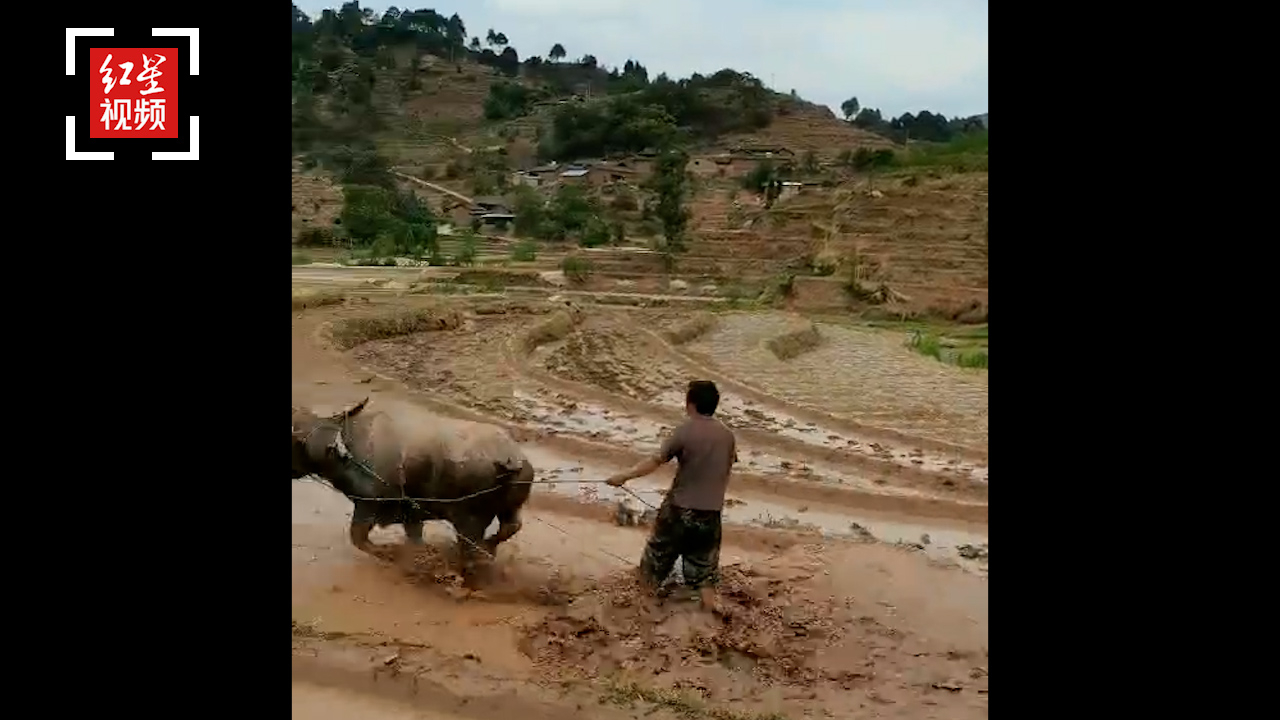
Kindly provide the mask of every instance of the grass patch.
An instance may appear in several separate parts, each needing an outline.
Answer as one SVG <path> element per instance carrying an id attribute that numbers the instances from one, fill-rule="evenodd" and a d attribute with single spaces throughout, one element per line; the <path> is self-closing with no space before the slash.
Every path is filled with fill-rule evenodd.
<path id="1" fill-rule="evenodd" d="M 759 299 L 762 304 L 769 305 L 776 305 L 794 296 L 794 281 L 796 277 L 792 274 L 786 273 L 772 277 L 762 293 Z"/>
<path id="2" fill-rule="evenodd" d="M 340 304 L 346 300 L 346 295 L 340 291 L 303 289 L 293 288 L 292 293 L 292 310 L 296 311 Z"/>
<path id="3" fill-rule="evenodd" d="M 917 334 L 912 336 L 911 345 L 912 349 L 922 355 L 942 361 L 942 349 L 941 340 L 935 335 L 921 335 Z"/>
<path id="4" fill-rule="evenodd" d="M 717 319 L 714 315 L 704 312 L 699 312 L 684 321 L 665 331 L 663 335 L 672 345 L 682 345 L 692 341 L 710 332 L 716 325 Z"/>
<path id="5" fill-rule="evenodd" d="M 638 704 L 653 705 L 653 710 L 664 709 L 681 718 L 692 720 L 788 720 L 786 715 L 776 712 L 765 713 L 733 710 L 726 708 L 709 706 L 705 701 L 693 694 L 673 689 L 662 689 L 646 687 L 634 682 L 621 682 L 612 679 L 606 685 L 605 690 L 600 699 L 602 703 L 633 709 Z"/>
<path id="6" fill-rule="evenodd" d="M 292 253 L 292 265 L 295 266 L 312 264 L 313 260 L 311 256 L 305 253 L 297 252 Z"/>
<path id="7" fill-rule="evenodd" d="M 335 322 L 331 328 L 331 338 L 340 349 L 347 350 L 364 343 L 424 332 L 454 330 L 462 325 L 462 316 L 454 310 L 402 310 L 387 314 L 343 319 Z"/>
<path id="8" fill-rule="evenodd" d="M 575 255 L 571 255 L 564 258 L 561 263 L 561 269 L 566 279 L 575 284 L 580 285 L 586 282 L 592 274 L 593 268 L 592 263 L 586 258 Z"/>
<path id="9" fill-rule="evenodd" d="M 988 168 L 988 134 L 986 130 L 962 134 L 945 143 L 913 143 L 909 150 L 896 154 L 893 165 L 900 168 L 943 167 L 958 172 L 986 172 Z"/>
<path id="10" fill-rule="evenodd" d="M 988 355 L 986 326 L 967 328 L 950 333 L 948 338 L 929 331 L 913 330 L 907 344 L 913 351 L 944 363 L 972 369 L 988 369 Z"/>
<path id="11" fill-rule="evenodd" d="M 536 260 L 537 256 L 537 242 L 530 240 L 521 240 L 514 245 L 511 254 L 511 260 L 518 262 L 531 262 Z"/>
<path id="12" fill-rule="evenodd" d="M 770 339 L 766 344 L 769 350 L 780 360 L 786 361 L 811 351 L 821 344 L 822 339 L 815 324 L 810 321 L 805 328 L 780 335 Z"/>
<path id="13" fill-rule="evenodd" d="M 500 289 L 506 287 L 537 287 L 545 284 L 537 272 L 507 270 L 500 268 L 481 268 L 465 270 L 458 273 L 453 282 L 459 284 L 468 284 L 488 288 Z"/>
<path id="14" fill-rule="evenodd" d="M 986 341 L 988 338 L 988 325 L 985 323 L 980 325 L 962 328 L 950 332 L 950 336 L 960 339 L 969 339 Z"/>
<path id="15" fill-rule="evenodd" d="M 351 256 L 341 260 L 341 264 L 348 266 L 363 267 L 394 267 L 398 265 L 395 258 L 389 257 Z"/>

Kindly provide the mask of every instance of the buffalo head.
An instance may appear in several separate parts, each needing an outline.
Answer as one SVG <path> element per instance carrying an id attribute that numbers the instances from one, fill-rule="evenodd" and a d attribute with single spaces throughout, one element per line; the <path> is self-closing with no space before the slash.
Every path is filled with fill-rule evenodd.
<path id="1" fill-rule="evenodd" d="M 298 479 L 311 474 L 317 474 L 336 483 L 343 483 L 342 468 L 335 464 L 335 449 L 341 441 L 340 434 L 347 420 L 361 412 L 370 400 L 366 397 L 359 402 L 331 416 L 320 416 L 309 410 L 296 407 L 292 407 L 292 479 Z"/>

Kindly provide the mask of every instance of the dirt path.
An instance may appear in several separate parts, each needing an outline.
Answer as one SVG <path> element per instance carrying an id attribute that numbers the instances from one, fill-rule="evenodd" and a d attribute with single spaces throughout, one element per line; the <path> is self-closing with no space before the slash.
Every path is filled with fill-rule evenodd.
<path id="1" fill-rule="evenodd" d="M 817 520 L 816 526 L 847 525 L 851 517 L 837 505 L 812 511 L 787 498 L 750 491 L 737 496 L 745 505 L 729 510 L 722 564 L 745 584 L 735 606 L 745 615 L 719 629 L 703 625 L 694 611 L 590 605 L 639 556 L 646 530 L 611 525 L 606 507 L 579 501 L 585 485 L 538 486 L 521 533 L 502 548 L 486 597 L 460 601 L 434 550 L 388 566 L 353 552 L 345 537 L 350 505 L 343 497 L 316 483 L 293 484 L 292 561 L 295 717 L 431 718 L 438 720 L 665 717 L 710 718 L 730 707 L 743 720 L 826 712 L 834 716 L 986 718 L 986 579 L 932 555 L 886 544 L 849 542 L 794 526 L 754 522 L 752 511 Z M 409 399 L 450 414 L 496 419 L 517 430 L 568 424 L 558 410 L 509 419 L 500 404 L 435 388 L 413 388 L 362 373 L 317 342 L 321 323 L 346 311 L 330 309 L 293 314 L 293 402 L 331 409 L 365 396 Z M 542 478 L 593 477 L 634 461 L 635 452 L 579 434 L 558 431 L 528 434 L 524 443 Z M 555 391 L 526 370 L 537 358 L 514 363 L 484 352 L 468 359 L 457 352 L 494 341 L 479 334 L 452 348 L 449 369 L 467 383 L 504 383 L 509 402 L 524 396 L 526 409 L 554 400 Z M 771 625 L 781 611 L 809 628 L 804 667 L 828 668 L 802 676 L 778 676 L 765 686 L 732 666 L 743 662 L 763 673 L 800 641 L 741 634 Z M 662 667 L 642 670 L 643 683 L 604 675 L 604 667 L 640 668 L 657 661 Z M 934 523 L 930 549 L 971 537 Z M 452 535 L 446 524 L 432 524 L 427 532 L 431 549 L 445 546 Z M 691 649 L 709 642 L 720 648 L 718 664 Z M 891 535 L 889 519 L 864 520 L 879 535 Z M 400 348 L 401 358 L 433 363 L 412 346 Z M 437 346 L 464 338 L 436 333 L 422 341 Z M 397 542 L 399 530 L 378 530 L 375 542 Z M 656 502 L 661 481 L 637 486 Z M 789 590 L 786 601 L 772 589 L 778 581 Z M 921 529 L 902 518 L 908 538 Z M 826 602 L 830 597 L 846 598 L 838 608 Z"/>
<path id="2" fill-rule="evenodd" d="M 473 199 L 460 193 L 434 183 L 426 181 L 398 171 L 392 171 L 394 175 L 421 185 L 438 193 L 447 194 L 468 204 L 474 206 L 475 203 Z"/>

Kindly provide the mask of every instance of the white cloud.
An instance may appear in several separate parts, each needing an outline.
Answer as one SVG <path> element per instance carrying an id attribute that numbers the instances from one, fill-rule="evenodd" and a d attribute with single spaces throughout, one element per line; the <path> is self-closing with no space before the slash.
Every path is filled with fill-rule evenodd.
<path id="1" fill-rule="evenodd" d="M 459 12 L 472 35 L 483 37 L 489 27 L 505 33 L 521 56 L 545 55 L 556 41 L 564 45 L 571 59 L 590 52 L 604 65 L 617 66 L 629 59 L 639 59 L 654 76 L 663 71 L 676 78 L 695 72 L 709 73 L 725 67 L 749 72 L 784 93 L 794 88 L 802 97 L 837 108 L 842 100 L 855 94 L 864 106 L 878 107 L 888 116 L 928 109 L 954 117 L 988 111 L 988 12 L 986 0 L 798 0 L 790 4 L 753 0 L 653 0 L 645 4 L 615 0 L 475 0 L 452 8 L 436 6 L 444 14 Z M 342 2 L 309 1 L 299 6 L 316 16 L 323 7 L 339 7 Z"/>

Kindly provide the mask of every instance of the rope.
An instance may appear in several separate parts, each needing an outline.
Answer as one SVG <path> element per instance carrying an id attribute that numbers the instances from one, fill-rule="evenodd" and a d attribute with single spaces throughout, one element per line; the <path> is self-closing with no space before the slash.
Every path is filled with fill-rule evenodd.
<path id="1" fill-rule="evenodd" d="M 531 485 L 572 483 L 587 484 L 601 484 L 608 481 L 602 480 L 534 480 L 532 481 L 514 481 L 489 488 L 456 498 L 438 498 L 402 497 L 382 498 L 343 494 L 350 499 L 375 502 L 395 502 L 412 501 L 426 503 L 443 503 L 464 501 L 484 494 L 505 488 L 506 485 L 525 484 Z M 313 475 L 309 477 L 318 479 L 299 478 L 322 485 L 341 493 L 334 485 L 321 477 Z M 624 487 L 628 492 L 635 493 Z M 640 502 L 645 502 L 642 498 Z"/>
<path id="2" fill-rule="evenodd" d="M 388 498 L 347 495 L 348 499 L 375 502 L 447 503 L 464 501 L 502 489 L 510 485 L 527 484 L 531 485 L 568 483 L 587 484 L 605 484 L 606 480 L 563 480 L 552 480 L 511 481 L 455 498 L 425 498 L 404 496 Z M 385 487 L 392 486 L 369 466 L 348 451 L 345 458 L 374 478 Z M 496 559 L 493 553 L 455 530 L 455 537 L 463 541 L 490 559 Z M 343 426 L 320 424 L 310 430 L 303 441 L 305 445 L 321 426 L 337 430 L 339 440 L 344 430 Z M 618 487 L 655 511 L 659 509 L 647 501 L 636 492 L 624 485 Z M 531 517 L 574 540 L 572 535 L 558 526 L 537 516 Z M 598 552 L 628 565 L 632 561 L 600 548 L 594 548 Z M 336 486 L 313 473 L 311 482 L 327 486 L 341 493 Z M 349 416 L 344 418 L 344 422 L 349 421 Z"/>
<path id="3" fill-rule="evenodd" d="M 530 516 L 534 519 L 539 521 L 573 540 L 577 540 L 569 532 L 546 520 L 536 516 Z M 635 560 L 630 560 L 619 556 L 607 550 L 596 547 L 594 550 L 626 564 L 633 564 Z"/>
<path id="4" fill-rule="evenodd" d="M 606 480 L 535 480 L 531 481 L 511 481 L 455 498 L 425 498 L 404 496 L 387 498 L 346 495 L 353 500 L 380 502 L 448 503 L 464 501 L 502 489 L 508 485 L 525 484 L 556 484 L 560 483 L 603 484 Z M 348 451 L 344 457 L 375 479 L 385 487 L 392 487 L 389 483 L 364 462 Z M 322 427 L 337 430 L 340 438 L 343 430 L 342 426 L 321 424 L 311 430 L 304 439 L 304 443 L 310 440 L 311 436 Z M 619 487 L 656 512 L 658 508 L 645 500 L 637 493 L 624 485 Z M 337 491 L 342 492 L 329 482 L 321 482 Z"/>
<path id="5" fill-rule="evenodd" d="M 353 499 L 379 501 L 414 500 L 418 502 L 452 502 L 470 498 L 503 487 L 499 486 L 461 498 L 451 499 L 404 498 L 368 498 L 357 496 L 347 496 Z M 606 480 L 535 480 L 533 481 L 516 481 L 511 484 L 557 484 L 561 483 L 604 484 Z M 497 559 L 488 550 L 455 530 L 455 537 L 490 559 Z M 560 527 L 533 514 L 530 518 L 546 525 L 566 536 L 576 540 L 572 534 Z M 592 548 L 596 551 L 625 564 L 631 564 L 633 561 L 601 548 Z M 650 508 L 655 510 L 659 509 L 647 501 L 637 493 L 624 485 L 620 488 Z M 335 489 L 331 484 L 322 480 L 307 480 Z"/>
<path id="6" fill-rule="evenodd" d="M 656 511 L 660 509 L 647 501 L 636 492 L 624 485 L 619 487 L 634 497 L 643 504 Z"/>

